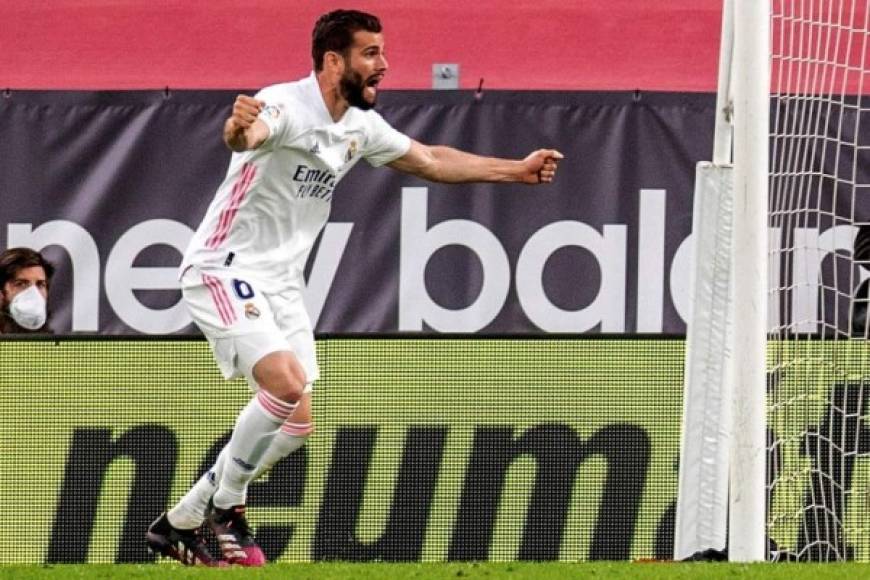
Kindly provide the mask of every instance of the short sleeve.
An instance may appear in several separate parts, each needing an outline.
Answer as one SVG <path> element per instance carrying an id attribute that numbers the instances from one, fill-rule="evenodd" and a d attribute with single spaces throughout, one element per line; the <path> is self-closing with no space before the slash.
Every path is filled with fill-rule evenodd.
<path id="1" fill-rule="evenodd" d="M 368 111 L 368 135 L 365 149 L 362 154 L 371 166 L 378 167 L 391 162 L 405 155 L 410 148 L 411 139 L 391 126 L 375 111 Z"/>
<path id="2" fill-rule="evenodd" d="M 291 128 L 291 113 L 285 101 L 280 98 L 279 92 L 276 87 L 267 87 L 256 94 L 255 97 L 266 104 L 260 113 L 258 118 L 269 128 L 269 136 L 263 144 L 269 146 L 284 141 Z"/>

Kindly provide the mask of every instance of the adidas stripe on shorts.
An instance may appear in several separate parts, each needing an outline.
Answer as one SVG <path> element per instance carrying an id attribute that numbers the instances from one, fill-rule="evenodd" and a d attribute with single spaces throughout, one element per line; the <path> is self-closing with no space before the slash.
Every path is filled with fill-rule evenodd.
<path id="1" fill-rule="evenodd" d="M 246 279 L 233 277 L 231 269 L 219 276 L 205 273 L 194 267 L 189 267 L 180 278 L 183 298 L 194 321 L 207 338 L 219 367 L 225 378 L 246 377 L 253 388 L 257 388 L 251 371 L 260 358 L 274 351 L 290 351 L 297 357 L 306 375 L 307 389 L 319 376 L 319 367 L 317 363 L 313 331 L 300 292 L 290 289 L 274 293 L 263 292 Z"/>

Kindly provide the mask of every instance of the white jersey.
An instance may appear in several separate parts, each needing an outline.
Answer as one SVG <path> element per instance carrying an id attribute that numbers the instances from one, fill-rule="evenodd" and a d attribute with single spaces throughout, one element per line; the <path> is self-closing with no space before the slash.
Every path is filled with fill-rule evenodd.
<path id="1" fill-rule="evenodd" d="M 351 107 L 338 122 L 333 122 L 323 99 L 314 73 L 296 82 L 275 85 L 262 89 L 255 97 L 267 103 L 259 117 L 269 127 L 269 138 L 255 150 L 233 154 L 227 173 L 192 240 L 182 261 L 181 272 L 192 266 L 219 277 L 222 271 L 255 282 L 267 290 L 290 287 L 302 288 L 302 272 L 317 235 L 327 222 L 334 189 L 343 176 L 363 157 L 373 166 L 379 166 L 403 156 L 410 148 L 410 139 L 394 129 L 376 112 Z"/>

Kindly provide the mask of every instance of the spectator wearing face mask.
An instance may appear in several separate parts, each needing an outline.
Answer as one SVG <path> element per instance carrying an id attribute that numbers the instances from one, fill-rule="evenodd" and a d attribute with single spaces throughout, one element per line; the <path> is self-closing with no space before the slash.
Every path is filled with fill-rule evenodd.
<path id="1" fill-rule="evenodd" d="M 8 249 L 0 254 L 0 334 L 39 333 L 51 333 L 47 323 L 48 316 L 47 301 L 50 281 L 55 267 L 39 253 L 29 248 L 18 247 Z"/>

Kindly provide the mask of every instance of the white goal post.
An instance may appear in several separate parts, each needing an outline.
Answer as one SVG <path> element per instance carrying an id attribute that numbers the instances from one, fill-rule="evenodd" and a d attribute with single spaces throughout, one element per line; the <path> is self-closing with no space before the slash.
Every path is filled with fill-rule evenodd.
<path id="1" fill-rule="evenodd" d="M 751 561 L 764 559 L 766 314 L 767 290 L 767 208 L 769 77 L 768 55 L 769 35 L 769 2 L 765 0 L 724 0 L 714 162 L 699 165 L 696 175 L 694 230 L 693 307 L 688 327 L 679 493 L 675 537 L 675 559 L 682 559 L 704 549 L 724 549 L 727 543 L 731 560 Z M 733 166 L 731 162 L 731 123 L 733 118 Z"/>
<path id="2" fill-rule="evenodd" d="M 692 311 L 688 322 L 684 384 L 684 408 L 674 555 L 679 560 L 708 549 L 728 550 L 729 560 L 870 560 L 870 284 L 870 71 L 870 0 L 724 0 L 715 143 L 712 162 L 699 164 L 696 174 L 693 232 Z"/>

